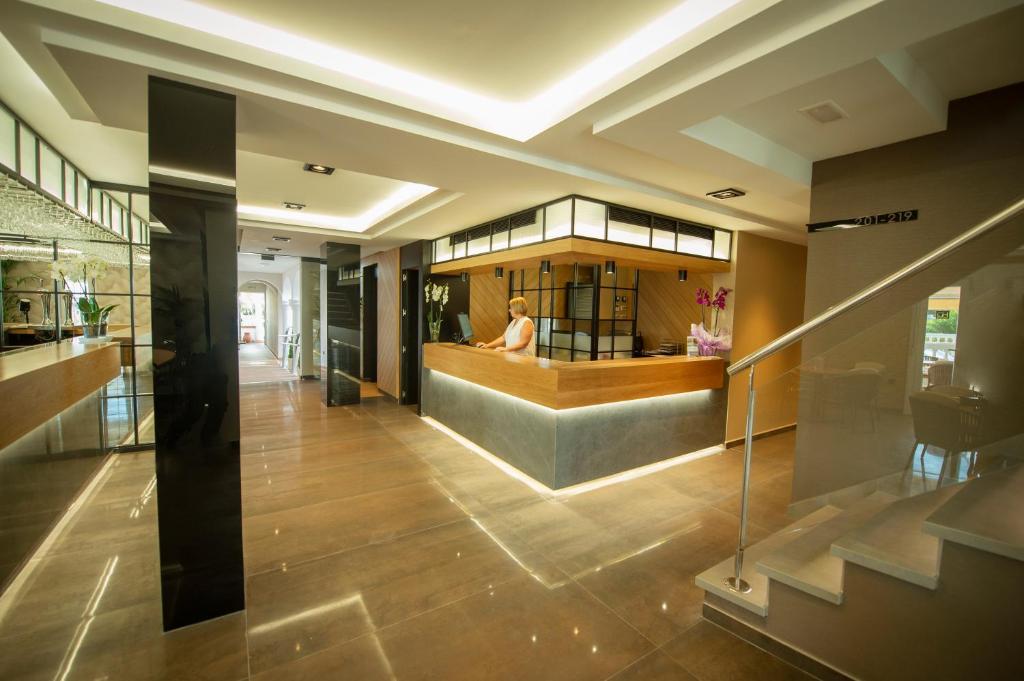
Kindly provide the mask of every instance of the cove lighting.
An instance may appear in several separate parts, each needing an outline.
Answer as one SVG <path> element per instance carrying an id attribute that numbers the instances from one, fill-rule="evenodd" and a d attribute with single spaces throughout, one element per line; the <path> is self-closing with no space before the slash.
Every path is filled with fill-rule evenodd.
<path id="1" fill-rule="evenodd" d="M 168 177 L 228 187 L 236 187 L 236 179 L 195 172 L 186 169 L 182 169 L 150 165 L 149 168 L 149 173 L 153 175 L 160 175 Z"/>
<path id="2" fill-rule="evenodd" d="M 260 221 L 272 221 L 291 225 L 316 227 L 354 232 L 364 232 L 385 217 L 436 190 L 433 186 L 405 182 L 400 188 L 359 215 L 347 217 L 301 212 L 293 210 L 238 204 L 238 217 Z"/>
<path id="3" fill-rule="evenodd" d="M 652 474 L 684 463 L 724 452 L 725 447 L 718 445 L 699 450 L 594 480 L 554 490 L 526 474 L 492 453 L 432 418 L 425 416 L 421 418 L 425 423 L 481 457 L 511 477 L 523 483 L 539 494 L 556 498 L 574 496 Z"/>
<path id="4" fill-rule="evenodd" d="M 102 3 L 298 61 L 401 95 L 405 103 L 427 104 L 428 113 L 520 141 L 527 140 L 596 100 L 612 82 L 701 26 L 738 4 L 742 0 L 686 0 L 529 100 L 518 102 L 501 101 L 358 54 L 206 6 L 191 0 L 97 0 Z"/>

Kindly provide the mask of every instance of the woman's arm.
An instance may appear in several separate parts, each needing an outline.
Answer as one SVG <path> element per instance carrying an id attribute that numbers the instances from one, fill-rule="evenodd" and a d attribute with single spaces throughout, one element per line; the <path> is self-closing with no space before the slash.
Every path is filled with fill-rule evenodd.
<path id="1" fill-rule="evenodd" d="M 504 336 L 500 336 L 488 343 L 477 343 L 476 347 L 481 348 L 499 348 L 505 345 Z"/>
<path id="2" fill-rule="evenodd" d="M 499 348 L 499 351 L 517 351 L 527 347 L 534 333 L 534 325 L 532 320 L 527 320 L 522 327 L 518 341 L 514 344 L 503 348 Z"/>

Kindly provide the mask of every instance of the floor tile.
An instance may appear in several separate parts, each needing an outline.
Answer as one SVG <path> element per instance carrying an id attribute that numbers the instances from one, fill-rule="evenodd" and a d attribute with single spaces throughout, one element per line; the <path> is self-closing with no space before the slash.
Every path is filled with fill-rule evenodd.
<path id="1" fill-rule="evenodd" d="M 607 681 L 698 681 L 697 679 L 661 651 L 654 651 L 613 676 Z"/>
<path id="2" fill-rule="evenodd" d="M 244 518 L 243 523 L 247 574 L 255 574 L 372 543 L 386 541 L 402 535 L 465 518 L 465 514 L 434 485 L 427 483 L 416 483 L 396 488 Z"/>
<path id="3" fill-rule="evenodd" d="M 248 584 L 249 637 L 253 671 L 261 671 L 346 641 L 488 589 L 524 574 L 524 567 L 485 534 L 477 524 L 467 519 L 379 544 L 367 546 L 306 563 L 285 571 L 277 570 L 250 577 Z"/>
<path id="4" fill-rule="evenodd" d="M 466 681 L 544 679 L 571 681 L 603 680 L 632 663 L 651 650 L 651 644 L 572 583 L 552 590 L 529 578 L 520 578 L 340 646 L 332 647 L 254 678 L 259 679 L 281 679 L 339 678 Z"/>
<path id="5" fill-rule="evenodd" d="M 715 625 L 703 620 L 663 647 L 663 651 L 701 681 L 814 681 L 812 677 L 764 651 L 736 637 Z"/>

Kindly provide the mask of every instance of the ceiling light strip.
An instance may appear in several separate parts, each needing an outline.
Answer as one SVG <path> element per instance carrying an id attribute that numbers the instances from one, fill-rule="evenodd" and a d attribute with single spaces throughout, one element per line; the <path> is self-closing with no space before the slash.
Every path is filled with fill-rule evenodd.
<path id="1" fill-rule="evenodd" d="M 741 2 L 737 0 L 687 0 L 643 27 L 624 40 L 532 98 L 521 102 L 509 102 L 477 93 L 358 54 L 188 0 L 97 0 L 101 3 L 284 57 L 397 93 L 414 101 L 426 102 L 435 108 L 434 115 L 454 114 L 450 119 L 524 142 L 589 103 L 620 76 L 643 63 L 660 51 Z"/>

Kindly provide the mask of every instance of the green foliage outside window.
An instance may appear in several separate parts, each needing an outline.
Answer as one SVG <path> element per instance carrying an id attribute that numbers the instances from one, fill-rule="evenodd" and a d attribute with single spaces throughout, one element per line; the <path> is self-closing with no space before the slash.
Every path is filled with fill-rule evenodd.
<path id="1" fill-rule="evenodd" d="M 931 318 L 927 319 L 926 333 L 947 334 L 954 334 L 957 332 L 958 318 L 958 312 L 950 309 L 948 318 L 943 319 Z"/>

